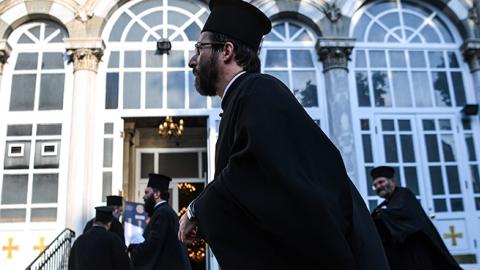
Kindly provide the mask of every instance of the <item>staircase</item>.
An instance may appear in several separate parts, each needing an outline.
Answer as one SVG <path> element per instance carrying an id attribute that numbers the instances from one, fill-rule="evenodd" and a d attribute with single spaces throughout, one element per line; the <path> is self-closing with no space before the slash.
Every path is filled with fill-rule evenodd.
<path id="1" fill-rule="evenodd" d="M 68 268 L 68 259 L 73 240 L 75 236 L 75 232 L 73 230 L 66 228 L 52 241 L 42 253 L 38 255 L 36 259 L 25 269 L 28 270 L 60 270 Z"/>

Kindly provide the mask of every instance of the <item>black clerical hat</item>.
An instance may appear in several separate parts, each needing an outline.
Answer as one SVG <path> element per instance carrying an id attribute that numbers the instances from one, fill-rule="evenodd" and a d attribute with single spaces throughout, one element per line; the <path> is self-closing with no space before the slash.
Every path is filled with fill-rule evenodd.
<path id="1" fill-rule="evenodd" d="M 107 206 L 122 206 L 123 204 L 122 199 L 124 198 L 121 196 L 114 195 L 110 195 L 106 197 L 107 201 Z"/>
<path id="2" fill-rule="evenodd" d="M 170 177 L 163 175 L 159 174 L 155 174 L 151 173 L 153 174 L 149 174 L 149 180 L 147 186 L 148 187 L 155 188 L 161 191 L 168 191 L 169 183 L 172 179 Z"/>
<path id="3" fill-rule="evenodd" d="M 258 9 L 252 5 L 241 0 L 210 0 L 209 5 L 211 12 L 203 28 L 202 32 L 206 31 L 211 32 L 220 33 L 241 41 L 251 48 L 257 51 L 263 36 L 270 32 L 271 28 L 271 21 Z"/>
<path id="4" fill-rule="evenodd" d="M 394 168 L 387 166 L 379 166 L 375 168 L 373 168 L 370 172 L 370 174 L 373 180 L 379 177 L 393 178 L 395 173 Z"/>
<path id="5" fill-rule="evenodd" d="M 103 223 L 107 223 L 111 221 L 112 221 L 113 217 L 112 211 L 113 213 L 113 209 L 112 207 L 104 206 L 97 206 L 99 207 L 95 207 L 96 213 L 95 217 L 95 221 L 98 221 Z"/>

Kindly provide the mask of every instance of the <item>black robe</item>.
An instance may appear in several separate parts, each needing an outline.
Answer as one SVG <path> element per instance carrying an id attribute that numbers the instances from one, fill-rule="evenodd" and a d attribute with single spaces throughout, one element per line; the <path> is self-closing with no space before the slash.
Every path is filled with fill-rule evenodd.
<path id="1" fill-rule="evenodd" d="M 200 233 L 209 244 L 223 270 L 246 269 L 252 270 L 277 269 L 345 269 L 386 270 L 388 266 L 380 240 L 365 204 L 348 177 L 339 151 L 315 123 L 284 84 L 269 75 L 246 73 L 237 78 L 228 90 L 222 102 L 223 112 L 216 149 L 215 178 L 194 201 L 194 208 L 198 219 Z"/>
<path id="2" fill-rule="evenodd" d="M 115 218 L 114 217 L 109 231 L 116 234 L 125 244 L 125 238 L 123 225 Z M 84 234 L 93 227 L 94 218 L 87 222 L 87 223 L 84 228 L 83 232 Z"/>
<path id="3" fill-rule="evenodd" d="M 185 246 L 178 240 L 178 231 L 179 225 L 178 216 L 170 206 L 165 202 L 157 206 L 149 222 L 144 231 L 143 236 L 146 240 L 139 244 L 131 244 L 128 248 L 135 269 L 177 270 L 190 270 L 190 264 Z"/>
<path id="4" fill-rule="evenodd" d="M 127 253 L 127 249 L 125 245 L 118 236 L 107 231 L 104 227 L 94 226 L 84 234 L 80 235 L 73 245 L 70 252 L 68 263 L 68 270 L 127 270 L 131 269 L 131 264 Z"/>
<path id="5" fill-rule="evenodd" d="M 461 269 L 449 252 L 438 232 L 424 211 L 414 195 L 408 188 L 396 187 L 391 197 L 383 202 L 374 209 L 372 215 L 383 242 L 386 253 L 388 259 L 392 270 L 448 270 Z"/>

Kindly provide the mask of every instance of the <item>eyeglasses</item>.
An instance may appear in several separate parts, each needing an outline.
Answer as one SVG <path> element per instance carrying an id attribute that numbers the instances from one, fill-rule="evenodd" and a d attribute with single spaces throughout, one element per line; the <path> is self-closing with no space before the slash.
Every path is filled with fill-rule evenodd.
<path id="1" fill-rule="evenodd" d="M 197 42 L 194 46 L 195 46 L 197 56 L 198 55 L 200 54 L 200 50 L 208 46 L 210 46 L 210 47 L 223 45 L 226 43 L 220 42 L 204 42 L 206 43 L 201 42 Z"/>

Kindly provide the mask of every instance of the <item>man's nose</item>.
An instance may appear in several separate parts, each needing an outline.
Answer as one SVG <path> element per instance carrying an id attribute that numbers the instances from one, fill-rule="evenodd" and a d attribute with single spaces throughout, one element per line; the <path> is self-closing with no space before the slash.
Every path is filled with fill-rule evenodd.
<path id="1" fill-rule="evenodd" d="M 190 59 L 188 64 L 190 68 L 194 68 L 197 64 L 197 54 L 193 55 Z"/>

